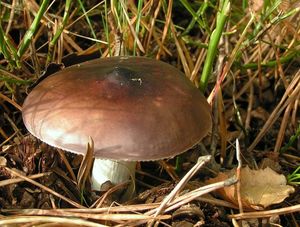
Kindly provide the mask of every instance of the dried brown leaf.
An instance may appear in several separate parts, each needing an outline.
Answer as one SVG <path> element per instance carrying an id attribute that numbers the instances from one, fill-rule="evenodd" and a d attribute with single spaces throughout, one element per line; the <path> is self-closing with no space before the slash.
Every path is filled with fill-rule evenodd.
<path id="1" fill-rule="evenodd" d="M 0 166 L 6 166 L 7 165 L 7 161 L 5 157 L 1 156 L 0 159 Z"/>
<path id="2" fill-rule="evenodd" d="M 241 192 L 242 204 L 244 209 L 253 210 L 258 210 L 263 209 L 273 204 L 280 203 L 292 193 L 294 192 L 294 188 L 292 186 L 286 185 L 286 179 L 284 175 L 277 173 L 268 167 L 264 169 L 255 170 L 251 170 L 249 167 L 241 168 Z M 238 203 L 237 198 L 237 194 L 236 185 L 235 185 L 218 190 L 217 192 L 222 198 L 233 203 L 237 205 Z M 228 178 L 234 175 L 236 170 L 232 170 L 226 173 L 221 173 L 215 178 L 209 179 L 206 183 L 212 183 L 220 181 Z"/>

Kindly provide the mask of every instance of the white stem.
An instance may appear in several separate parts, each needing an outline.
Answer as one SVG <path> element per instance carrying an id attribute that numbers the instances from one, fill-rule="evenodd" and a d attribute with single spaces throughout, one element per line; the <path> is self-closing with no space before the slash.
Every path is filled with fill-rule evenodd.
<path id="1" fill-rule="evenodd" d="M 108 181 L 115 185 L 126 182 L 127 181 L 131 179 L 133 183 L 135 179 L 135 174 L 136 162 L 122 161 L 102 160 L 104 159 L 95 158 L 92 173 L 92 190 L 100 191 L 102 184 L 103 184 Z"/>

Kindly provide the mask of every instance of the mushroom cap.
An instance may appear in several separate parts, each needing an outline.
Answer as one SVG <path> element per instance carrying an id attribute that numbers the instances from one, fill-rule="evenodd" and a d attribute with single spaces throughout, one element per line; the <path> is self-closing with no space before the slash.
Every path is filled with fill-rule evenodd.
<path id="1" fill-rule="evenodd" d="M 211 127 L 211 118 L 210 107 L 202 94 L 181 72 L 171 65 L 155 60 L 143 57 L 110 57 L 112 58 L 97 59 L 66 68 L 46 78 L 33 89 L 27 97 L 23 105 L 23 120 L 27 129 L 36 137 L 50 145 L 75 153 L 84 154 L 89 137 L 94 139 L 94 155 L 98 158 L 117 160 L 138 161 L 155 160 L 172 157 L 185 151 L 195 145 L 207 134 Z"/>

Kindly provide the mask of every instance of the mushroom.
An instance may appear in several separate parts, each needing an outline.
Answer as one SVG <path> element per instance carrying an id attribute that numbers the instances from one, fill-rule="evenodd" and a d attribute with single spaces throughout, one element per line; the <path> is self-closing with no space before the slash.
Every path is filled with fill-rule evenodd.
<path id="1" fill-rule="evenodd" d="M 99 190 L 102 184 L 108 180 L 115 185 L 129 180 L 134 174 L 136 161 L 153 161 L 173 157 L 194 146 L 207 134 L 211 127 L 211 118 L 210 107 L 201 92 L 190 82 L 186 76 L 174 67 L 163 62 L 143 57 L 110 57 L 112 58 L 97 59 L 66 68 L 48 77 L 38 84 L 30 93 L 24 102 L 22 114 L 25 125 L 31 134 L 50 145 L 61 149 L 83 155 L 86 151 L 86 144 L 91 136 L 94 141 L 94 153 L 95 159 L 92 174 L 92 189 Z"/>

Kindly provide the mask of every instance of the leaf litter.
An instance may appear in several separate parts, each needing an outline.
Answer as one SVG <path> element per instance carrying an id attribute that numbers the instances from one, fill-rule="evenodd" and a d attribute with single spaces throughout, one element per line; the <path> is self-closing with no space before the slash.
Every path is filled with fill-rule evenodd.
<path id="1" fill-rule="evenodd" d="M 47 67 L 47 63 L 51 58 L 57 68 L 74 64 L 97 57 L 106 57 L 115 52 L 151 56 L 174 65 L 183 71 L 197 86 L 206 56 L 211 29 L 215 27 L 217 8 L 208 2 L 170 1 L 141 1 L 141 9 L 134 1 L 113 5 L 88 1 L 83 5 L 72 3 L 71 10 L 65 7 L 67 2 L 53 2 L 45 11 L 38 27 L 29 27 L 42 6 L 31 0 L 23 6 L 17 1 L 1 2 L 1 35 L 3 39 L 0 60 L 0 143 L 0 223 L 10 225 L 51 223 L 57 226 L 73 226 L 130 225 L 151 223 L 165 225 L 230 226 L 240 219 L 255 219 L 257 227 L 259 221 L 280 215 L 275 224 L 294 227 L 299 220 L 300 200 L 297 186 L 293 187 L 286 185 L 285 176 L 294 171 L 300 165 L 299 150 L 299 136 L 295 136 L 299 123 L 299 24 L 299 3 L 295 1 L 269 1 L 270 5 L 260 0 L 250 2 L 249 8 L 238 4 L 231 5 L 231 14 L 218 47 L 213 74 L 206 93 L 220 89 L 210 95 L 215 126 L 209 138 L 200 145 L 184 154 L 180 173 L 175 168 L 175 159 L 167 160 L 160 163 L 139 163 L 137 180 L 138 192 L 135 199 L 122 204 L 117 203 L 116 191 L 120 191 L 125 185 L 118 186 L 108 185 L 107 190 L 98 194 L 91 191 L 87 172 L 90 167 L 91 158 L 71 155 L 54 149 L 27 135 L 21 120 L 21 105 L 27 94 L 28 85 L 40 80 L 40 76 Z M 221 189 L 209 196 L 202 196 L 202 189 L 212 190 L 202 182 L 209 177 L 217 176 L 224 180 L 237 173 L 234 142 L 237 137 L 241 141 L 243 162 L 250 166 L 240 169 L 240 197 L 245 212 L 241 214 L 235 186 L 224 187 L 229 183 L 216 183 L 213 188 L 222 187 L 223 194 L 216 195 Z M 197 163 L 198 156 L 212 154 L 216 165 L 207 164 L 179 187 L 181 180 Z M 60 33 L 59 29 L 64 29 L 56 43 L 47 51 L 48 44 L 56 34 Z M 23 46 L 24 32 L 27 38 L 28 49 Z M 99 15 L 107 21 L 102 26 L 99 22 Z M 288 144 L 289 138 L 294 138 L 292 143 Z M 17 53 L 19 45 L 23 50 Z M 231 169 L 230 174 L 223 169 Z M 247 24 L 249 30 L 243 30 Z M 159 212 L 160 206 L 166 206 Z M 129 39 L 122 40 L 122 35 Z M 62 20 L 69 17 L 69 21 Z"/>
<path id="2" fill-rule="evenodd" d="M 286 177 L 282 174 L 277 173 L 267 166 L 265 169 L 252 170 L 247 166 L 241 169 L 241 180 L 240 182 L 241 186 L 240 190 L 242 201 L 243 208 L 249 211 L 254 210 L 263 210 L 271 205 L 280 203 L 295 191 L 294 187 L 287 185 Z M 231 202 L 236 205 L 238 205 L 237 194 L 237 189 L 235 185 L 216 190 L 217 194 L 227 201 Z M 210 179 L 205 182 L 209 183 L 214 183 L 232 176 L 236 173 L 235 169 L 228 172 L 220 172 L 218 176 Z"/>

